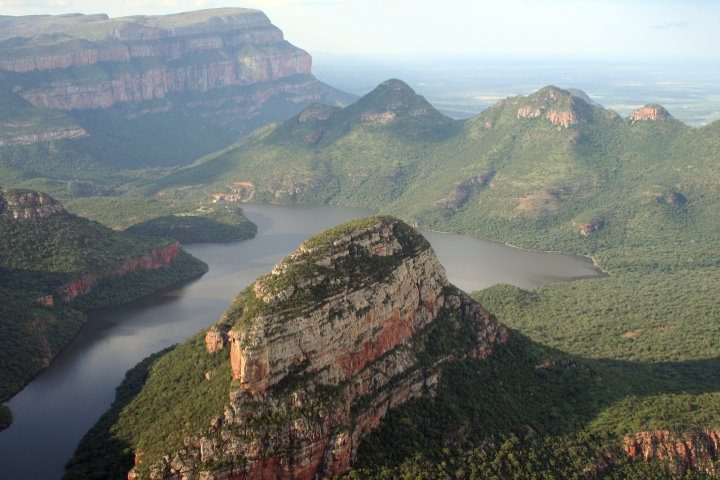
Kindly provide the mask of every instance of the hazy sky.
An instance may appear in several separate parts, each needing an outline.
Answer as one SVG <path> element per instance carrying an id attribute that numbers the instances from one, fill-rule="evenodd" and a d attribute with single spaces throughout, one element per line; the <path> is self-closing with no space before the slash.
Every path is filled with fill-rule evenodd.
<path id="1" fill-rule="evenodd" d="M 103 12 L 113 16 L 137 14 L 157 14 L 224 6 L 261 8 L 285 33 L 288 40 L 312 52 L 371 54 L 431 55 L 442 54 L 534 57 L 553 56 L 629 58 L 667 58 L 720 59 L 720 0 L 502 0 L 498 1 L 470 0 L 259 0 L 239 1 L 217 0 L 0 0 L 0 14 L 13 15 L 78 12 L 87 13 Z"/>

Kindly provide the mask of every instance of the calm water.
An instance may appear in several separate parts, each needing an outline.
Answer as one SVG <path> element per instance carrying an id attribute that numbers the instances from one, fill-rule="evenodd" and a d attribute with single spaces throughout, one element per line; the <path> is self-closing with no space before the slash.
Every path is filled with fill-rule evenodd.
<path id="1" fill-rule="evenodd" d="M 217 319 L 237 292 L 296 248 L 303 239 L 338 223 L 368 214 L 366 210 L 337 207 L 314 207 L 292 208 L 269 206 L 247 206 L 246 213 L 260 227 L 256 239 L 232 244 L 192 245 L 186 249 L 210 265 L 210 271 L 201 278 L 177 289 L 141 300 L 131 305 L 96 312 L 71 345 L 38 377 L 8 403 L 15 416 L 14 424 L 0 435 L 0 476 L 6 480 L 34 480 L 57 479 L 62 475 L 64 463 L 72 454 L 78 441 L 114 400 L 114 391 L 126 371 L 147 355 L 181 341 Z M 600 274 L 587 259 L 574 256 L 523 251 L 461 235 L 426 233 L 452 281 L 464 290 L 474 290 L 500 282 L 510 283 L 523 287 L 532 287 L 542 283 L 593 276 Z"/>

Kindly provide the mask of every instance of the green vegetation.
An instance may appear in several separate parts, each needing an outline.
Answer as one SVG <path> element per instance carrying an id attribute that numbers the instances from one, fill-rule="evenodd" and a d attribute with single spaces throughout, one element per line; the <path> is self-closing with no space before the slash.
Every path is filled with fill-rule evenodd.
<path id="1" fill-rule="evenodd" d="M 40 371 L 68 344 L 86 320 L 83 310 L 125 303 L 205 272 L 206 265 L 182 251 L 170 264 L 156 269 L 118 272 L 127 262 L 169 245 L 168 240 L 128 235 L 113 231 L 98 223 L 63 212 L 53 214 L 45 218 L 14 220 L 3 212 L 0 204 L 0 317 L 0 399 L 5 399 L 15 393 Z M 88 293 L 81 287 L 77 288 L 79 296 L 66 303 L 58 288 L 92 274 L 93 286 Z M 5 196 L 14 192 L 6 191 Z"/>
<path id="2" fill-rule="evenodd" d="M 626 433 L 663 428 L 679 434 L 720 426 L 720 378 L 717 373 L 720 324 L 720 176 L 718 124 L 692 129 L 673 119 L 633 122 L 552 86 L 530 96 L 506 99 L 476 117 L 460 123 L 444 118 L 397 81 L 391 80 L 346 110 L 314 106 L 281 126 L 261 130 L 241 144 L 133 189 L 133 194 L 151 194 L 195 204 L 206 202 L 212 194 L 243 185 L 244 199 L 281 203 L 334 203 L 380 209 L 427 227 L 471 234 L 530 248 L 590 255 L 611 275 L 606 278 L 548 285 L 529 291 L 501 284 L 473 295 L 500 320 L 516 330 L 508 344 L 486 360 L 468 359 L 445 367 L 435 398 L 417 399 L 393 411 L 375 433 L 362 442 L 357 470 L 349 478 L 676 478 L 659 465 L 638 462 L 623 455 L 617 442 Z M 146 397 L 148 415 L 125 438 L 152 450 L 148 427 L 156 440 L 170 433 L 176 439 L 201 424 L 188 421 L 186 430 L 166 417 L 156 422 L 155 403 Z M 323 268 L 312 261 L 298 261 L 286 274 L 267 280 L 275 294 Z M 238 323 L 249 321 L 261 306 L 249 290 L 239 296 L 228 315 Z M 308 242 L 321 250 L 343 232 L 342 228 Z M 455 347 L 459 337 L 436 335 L 437 351 Z M 704 478 L 700 474 L 688 473 L 685 478 Z M 129 418 L 143 417 L 136 409 Z"/>
<path id="3" fill-rule="evenodd" d="M 184 243 L 215 242 L 229 242 L 242 240 L 254 237 L 258 231 L 256 225 L 244 218 L 241 210 L 235 207 L 221 207 L 206 215 L 171 215 L 155 218 L 132 226 L 125 230 L 128 234 L 172 238 Z"/>
<path id="4" fill-rule="evenodd" d="M 12 413 L 9 408 L 3 405 L 0 405 L 0 431 L 1 431 L 8 427 L 12 422 Z"/>
<path id="5" fill-rule="evenodd" d="M 153 365 L 175 347 L 171 347 L 148 357 L 127 372 L 125 378 L 116 390 L 116 398 L 110 408 L 81 440 L 74 455 L 67 464 L 64 479 L 102 480 L 120 478 L 124 478 L 133 465 L 133 451 L 129 446 L 113 435 L 113 428 L 123 410 L 140 392 L 146 383 Z"/>
<path id="6" fill-rule="evenodd" d="M 559 436 L 507 435 L 468 451 L 460 448 L 447 447 L 440 449 L 438 455 L 428 457 L 418 453 L 398 466 L 378 470 L 360 468 L 351 470 L 343 479 L 352 480 L 445 480 L 449 478 L 461 480 L 525 480 L 529 478 L 547 480 L 582 480 L 586 479 L 609 480 L 668 480 L 672 479 L 699 480 L 715 478 L 706 474 L 692 471 L 679 475 L 669 473 L 665 467 L 656 461 L 646 463 L 641 460 L 628 458 L 617 444 L 604 438 L 582 434 Z"/>
<path id="7" fill-rule="evenodd" d="M 208 353 L 204 344 L 205 330 L 167 352 L 162 352 L 146 359 L 127 373 L 125 381 L 118 387 L 116 400 L 111 408 L 82 440 L 68 465 L 64 479 L 124 478 L 133 464 L 133 452 L 141 451 L 144 459 L 155 459 L 169 451 L 175 451 L 181 448 L 185 437 L 205 430 L 213 418 L 221 414 L 228 397 L 231 379 L 230 365 L 226 355 Z"/>
<path id="8" fill-rule="evenodd" d="M 632 122 L 552 86 L 528 96 L 506 99 L 467 122 L 449 122 L 438 137 L 421 133 L 438 119 L 411 115 L 423 103 L 398 86 L 395 98 L 386 84 L 346 110 L 313 107 L 277 128 L 262 131 L 243 144 L 143 187 L 138 193 L 156 193 L 199 202 L 237 182 L 253 186 L 245 194 L 253 200 L 280 203 L 333 203 L 381 209 L 426 227 L 471 234 L 530 248 L 590 255 L 612 275 L 606 278 L 548 285 L 529 291 L 498 285 L 475 296 L 502 321 L 528 337 L 531 343 L 564 352 L 586 375 L 570 374 L 555 391 L 544 380 L 535 394 L 525 392 L 525 398 L 548 398 L 544 418 L 524 418 L 544 438 L 531 442 L 540 457 L 547 451 L 544 441 L 562 448 L 572 436 L 591 434 L 615 443 L 620 435 L 644 429 L 661 428 L 679 432 L 720 426 L 720 390 L 715 373 L 720 327 L 720 216 L 720 145 L 716 124 L 692 129 L 673 119 Z M 510 422 L 523 420 L 523 412 L 538 412 L 539 406 L 517 404 L 518 393 L 534 383 L 526 378 L 516 381 L 511 394 L 492 389 L 478 402 L 478 391 L 463 393 L 472 403 L 448 400 L 404 416 L 406 424 L 418 418 L 472 418 L 471 426 L 485 425 L 468 448 L 478 447 L 486 435 L 503 436 L 511 425 L 494 425 L 504 407 Z M 439 419 L 435 428 L 402 429 L 403 422 L 389 420 L 383 430 L 388 438 L 372 437 L 379 450 L 394 452 L 393 469 L 420 452 L 425 456 L 441 452 L 448 433 Z M 608 478 L 657 476 L 653 467 L 621 462 L 620 470 L 608 470 Z M 389 111 L 389 102 L 398 105 L 394 120 L 362 121 L 362 116 Z M 364 452 L 367 468 L 382 468 L 389 460 Z M 491 374 L 483 385 L 500 375 L 512 375 L 510 370 Z M 473 376 L 474 366 L 453 379 Z M 475 404 L 485 402 L 498 408 L 483 410 Z M 533 452 L 513 448 L 521 459 Z M 431 456 L 432 462 L 450 461 Z M 587 397 L 593 391 L 600 401 Z"/>

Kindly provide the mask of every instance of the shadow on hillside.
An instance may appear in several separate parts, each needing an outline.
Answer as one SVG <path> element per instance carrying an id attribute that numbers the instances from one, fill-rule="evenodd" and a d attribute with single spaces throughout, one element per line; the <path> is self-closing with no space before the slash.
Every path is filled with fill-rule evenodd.
<path id="1" fill-rule="evenodd" d="M 669 406 L 682 409 L 686 405 L 682 402 L 670 403 L 652 400 L 657 395 L 720 393 L 720 358 L 694 361 L 643 363 L 615 360 L 594 360 L 574 357 L 564 352 L 534 342 L 517 331 L 513 331 L 510 340 L 486 360 L 467 359 L 445 366 L 435 397 L 411 401 L 389 413 L 378 430 L 363 441 L 359 453 L 360 466 L 383 465 L 394 467 L 420 452 L 432 458 L 441 454 L 443 448 L 478 446 L 490 438 L 512 434 L 542 434 L 559 435 L 577 433 L 589 428 L 598 415 L 625 400 L 622 411 L 629 416 L 613 414 L 602 432 L 596 424 L 592 426 L 595 432 L 612 438 L 621 427 L 634 432 L 642 422 L 693 415 L 690 411 L 668 412 Z M 659 424 L 656 428 L 673 428 Z"/>
<path id="2" fill-rule="evenodd" d="M 63 480 L 99 480 L 127 478 L 128 473 L 134 464 L 133 451 L 129 444 L 112 431 L 112 427 L 117 423 L 122 411 L 140 392 L 144 386 L 154 363 L 175 347 L 171 347 L 148 357 L 127 372 L 124 381 L 116 388 L 116 398 L 111 407 L 84 436 L 80 442 L 72 458 L 67 463 Z"/>

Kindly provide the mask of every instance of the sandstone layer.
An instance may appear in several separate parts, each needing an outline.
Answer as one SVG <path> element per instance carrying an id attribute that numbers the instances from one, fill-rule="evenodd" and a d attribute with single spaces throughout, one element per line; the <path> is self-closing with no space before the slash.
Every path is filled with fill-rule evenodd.
<path id="1" fill-rule="evenodd" d="M 21 190 L 12 190 L 4 191 L 0 188 L 0 215 L 5 216 L 17 221 L 46 218 L 52 215 L 66 211 L 63 206 L 50 196 L 40 192 Z"/>
<path id="2" fill-rule="evenodd" d="M 225 355 L 231 366 L 233 380 L 226 405 L 202 434 L 186 438 L 184 447 L 159 459 L 145 460 L 141 451 L 128 478 L 280 479 L 308 479 L 344 473 L 354 461 L 362 438 L 378 426 L 389 410 L 413 398 L 433 394 L 444 364 L 471 355 L 482 359 L 490 355 L 497 344 L 507 341 L 508 331 L 466 295 L 448 283 L 445 272 L 428 243 L 408 225 L 389 217 L 373 217 L 343 225 L 305 242 L 297 251 L 240 294 L 219 322 L 207 332 L 205 345 L 210 355 Z"/>
<path id="3" fill-rule="evenodd" d="M 176 111 L 180 117 L 191 115 L 198 129 L 219 128 L 242 134 L 272 121 L 284 120 L 312 102 L 347 104 L 353 97 L 321 83 L 311 75 L 312 58 L 308 53 L 286 41 L 282 32 L 261 11 L 237 8 L 223 8 L 160 16 L 137 16 L 111 19 L 104 15 L 78 15 L 7 17 L 0 24 L 0 95 L 14 105 L 5 121 L 0 121 L 0 146 L 20 146 L 43 142 L 81 139 L 102 133 L 107 129 L 133 132 L 121 122 L 135 122 L 139 117 L 156 116 L 164 118 Z M 81 112 L 106 110 L 114 108 L 110 123 L 103 115 L 86 117 Z"/>
<path id="4" fill-rule="evenodd" d="M 676 475 L 682 475 L 689 470 L 697 470 L 714 476 L 719 473 L 716 466 L 720 453 L 720 430 L 707 430 L 684 435 L 678 435 L 666 430 L 653 430 L 638 433 L 624 437 L 623 445 L 625 452 L 631 457 L 639 458 L 645 461 L 657 460 L 663 463 Z"/>

